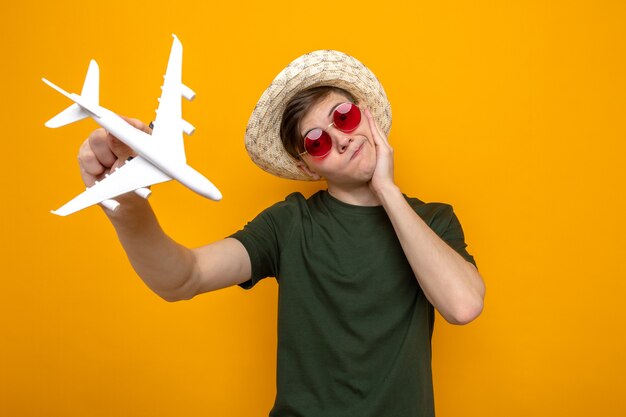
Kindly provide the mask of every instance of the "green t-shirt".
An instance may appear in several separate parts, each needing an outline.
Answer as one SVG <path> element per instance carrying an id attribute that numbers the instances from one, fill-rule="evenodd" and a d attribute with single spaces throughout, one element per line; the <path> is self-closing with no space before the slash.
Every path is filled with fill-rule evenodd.
<path id="1" fill-rule="evenodd" d="M 277 396 L 270 416 L 281 417 L 434 417 L 434 406 L 431 369 L 431 338 L 434 321 L 434 310 L 419 286 L 383 207 L 352 206 L 335 199 L 326 191 L 321 191 L 306 199 L 297 192 L 264 211 L 233 236 L 246 247 L 252 262 L 252 279 L 241 286 L 248 289 L 265 277 L 276 277 L 279 285 L 277 375 Z M 474 264 L 473 257 L 467 253 L 461 226 L 450 205 L 438 203 L 424 203 L 418 199 L 406 198 L 418 215 L 445 241 L 466 259 Z"/>

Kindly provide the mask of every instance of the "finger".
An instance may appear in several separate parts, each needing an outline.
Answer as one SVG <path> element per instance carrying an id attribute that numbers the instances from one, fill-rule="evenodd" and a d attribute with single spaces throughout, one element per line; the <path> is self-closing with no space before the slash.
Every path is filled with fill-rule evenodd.
<path id="1" fill-rule="evenodd" d="M 98 161 L 89 145 L 89 139 L 86 139 L 81 146 L 79 150 L 78 159 L 81 177 L 84 183 L 87 187 L 91 187 L 100 176 L 106 172 L 106 168 Z"/>
<path id="2" fill-rule="evenodd" d="M 123 162 L 119 163 L 116 162 L 117 167 L 122 164 L 130 157 L 136 156 L 136 153 L 129 147 L 120 140 L 111 134 L 109 137 L 109 146 L 117 158 Z M 132 126 L 141 131 L 148 134 L 152 134 L 152 129 L 147 125 L 140 120 L 135 118 L 132 118 L 120 115 L 120 117 Z"/>
<path id="3" fill-rule="evenodd" d="M 365 112 L 365 114 L 367 119 L 370 130 L 376 146 L 380 146 L 385 144 L 384 143 L 377 128 L 375 121 L 370 111 L 366 107 Z"/>
<path id="4" fill-rule="evenodd" d="M 147 125 L 140 120 L 135 118 L 132 118 L 124 116 L 119 116 L 132 126 L 144 132 L 145 133 L 151 134 L 152 133 L 152 129 Z"/>
<path id="5" fill-rule="evenodd" d="M 108 168 L 109 168 L 119 159 L 126 159 L 133 153 L 132 149 L 115 137 L 109 132 L 104 129 L 96 129 L 89 137 L 89 147 L 91 151 L 101 164 Z M 88 153 L 84 154 L 89 157 L 92 156 Z"/>
<path id="6" fill-rule="evenodd" d="M 88 151 L 89 149 L 98 162 L 105 167 L 111 167 L 117 159 L 117 157 L 110 147 L 109 143 L 110 139 L 109 138 L 110 134 L 107 133 L 105 129 L 97 129 L 89 136 L 87 145 L 88 149 L 84 149 L 83 156 L 90 158 L 92 156 Z"/>
<path id="7" fill-rule="evenodd" d="M 89 138 L 84 141 L 80 148 L 78 157 L 80 166 L 83 171 L 87 174 L 95 177 L 104 173 L 107 167 L 102 164 L 96 156 L 92 149 Z"/>
<path id="8" fill-rule="evenodd" d="M 378 125 L 375 119 L 368 108 L 366 108 L 365 111 L 369 124 L 373 134 L 378 137 L 381 142 L 389 146 L 389 143 L 386 136 L 381 130 Z"/>
<path id="9" fill-rule="evenodd" d="M 127 162 L 133 158 L 129 157 L 125 159 L 118 159 L 113 165 L 110 170 L 112 172 L 121 167 Z"/>
<path id="10" fill-rule="evenodd" d="M 132 156 L 136 156 L 136 154 L 130 147 L 114 136 L 109 134 L 107 138 L 107 145 L 115 156 L 117 160 L 125 160 Z"/>
<path id="11" fill-rule="evenodd" d="M 366 117 L 368 121 L 369 126 L 372 133 L 376 138 L 376 139 L 380 140 L 380 132 L 372 115 L 368 108 L 366 108 L 365 111 Z"/>

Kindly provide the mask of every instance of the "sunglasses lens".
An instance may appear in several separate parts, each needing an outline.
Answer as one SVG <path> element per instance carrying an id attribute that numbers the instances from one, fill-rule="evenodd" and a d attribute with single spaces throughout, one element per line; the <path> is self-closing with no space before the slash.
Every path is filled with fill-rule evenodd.
<path id="1" fill-rule="evenodd" d="M 332 140 L 330 136 L 324 130 L 317 128 L 319 129 L 314 129 L 308 133 L 304 140 L 305 151 L 306 150 L 308 154 L 314 157 L 318 157 L 325 156 L 330 150 L 332 146 Z"/>
<path id="2" fill-rule="evenodd" d="M 359 126 L 361 119 L 361 114 L 360 110 L 357 106 L 352 103 L 343 103 L 336 108 L 333 114 L 334 124 L 335 127 L 344 132 L 350 132 L 354 130 Z"/>

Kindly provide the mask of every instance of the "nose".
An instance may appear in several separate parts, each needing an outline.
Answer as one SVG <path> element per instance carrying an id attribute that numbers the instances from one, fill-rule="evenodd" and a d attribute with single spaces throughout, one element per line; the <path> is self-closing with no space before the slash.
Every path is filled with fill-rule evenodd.
<path id="1" fill-rule="evenodd" d="M 337 129 L 333 129 L 333 133 L 335 133 L 336 145 L 339 152 L 341 153 L 345 152 L 348 147 L 353 140 L 354 140 L 351 133 L 345 133 Z"/>

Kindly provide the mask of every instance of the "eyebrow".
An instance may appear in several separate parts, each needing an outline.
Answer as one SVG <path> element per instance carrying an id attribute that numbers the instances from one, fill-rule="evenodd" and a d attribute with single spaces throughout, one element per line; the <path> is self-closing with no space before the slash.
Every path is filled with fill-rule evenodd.
<path id="1" fill-rule="evenodd" d="M 332 108 L 328 114 L 329 118 L 331 116 L 338 106 L 345 103 L 345 101 L 343 102 L 341 102 L 337 104 Z"/>

